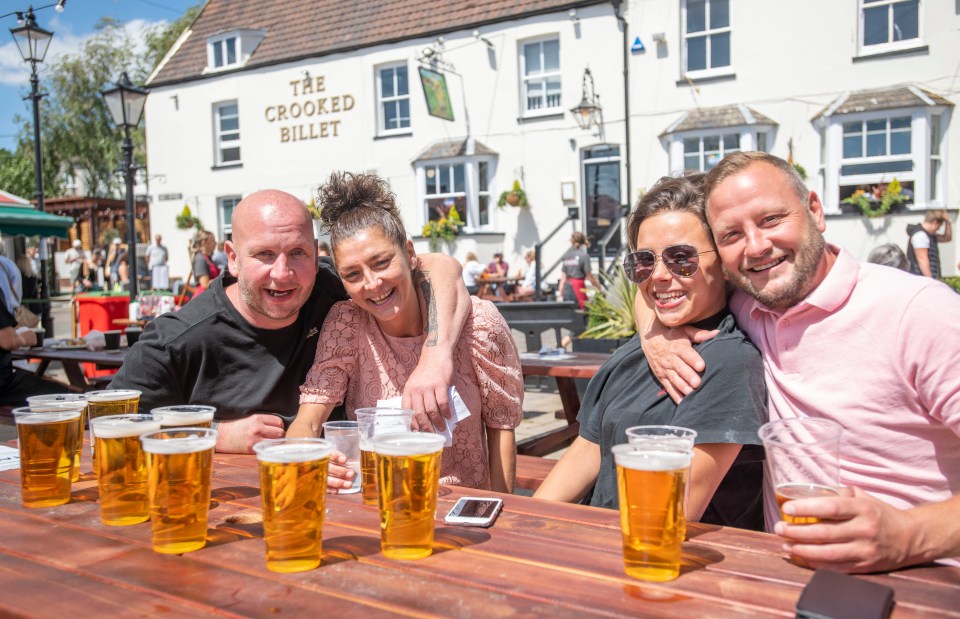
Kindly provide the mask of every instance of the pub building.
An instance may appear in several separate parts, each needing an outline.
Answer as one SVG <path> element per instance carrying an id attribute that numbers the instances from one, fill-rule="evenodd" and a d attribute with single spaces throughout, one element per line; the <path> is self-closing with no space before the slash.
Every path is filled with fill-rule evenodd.
<path id="1" fill-rule="evenodd" d="M 960 47 L 952 3 L 888 0 L 841 3 L 782 2 L 774 12 L 765 0 L 564 1 L 558 0 L 415 3 L 368 0 L 332 3 L 273 0 L 210 0 L 149 78 L 146 114 L 151 229 L 169 246 L 171 275 L 185 277 L 189 271 L 188 240 L 194 231 L 177 229 L 177 217 L 186 205 L 219 240 L 230 237 L 232 208 L 246 195 L 263 188 L 283 189 L 312 204 L 318 186 L 335 170 L 374 173 L 388 180 L 418 251 L 429 251 L 432 239 L 422 236 L 426 224 L 456 212 L 463 224 L 454 243 L 433 240 L 433 246 L 462 260 L 472 250 L 486 263 L 500 250 L 514 273 L 525 251 L 543 241 L 541 264 L 549 282 L 560 277 L 556 264 L 574 229 L 586 232 L 598 257 L 603 237 L 606 266 L 622 248 L 620 222 L 625 208 L 660 177 L 684 169 L 706 170 L 732 150 L 765 150 L 790 160 L 804 170 L 808 186 L 822 197 L 828 218 L 827 238 L 864 259 L 874 246 L 888 242 L 906 247 L 906 224 L 918 222 L 926 208 L 948 208 L 955 220 L 960 158 L 948 156 L 950 142 L 959 142 L 949 82 Z M 894 178 L 902 188 L 901 197 L 881 219 L 870 219 L 845 199 L 859 193 L 878 200 Z M 497 205 L 517 184 L 524 191 L 527 206 Z M 957 260 L 956 240 L 940 248 L 949 275 Z"/>

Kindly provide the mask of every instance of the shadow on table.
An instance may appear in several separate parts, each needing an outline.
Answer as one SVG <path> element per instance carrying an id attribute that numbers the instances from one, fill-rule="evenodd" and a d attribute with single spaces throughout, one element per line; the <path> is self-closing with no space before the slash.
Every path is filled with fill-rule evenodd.
<path id="1" fill-rule="evenodd" d="M 379 536 L 372 536 L 350 535 L 324 539 L 323 544 L 323 565 L 330 565 L 346 561 L 353 561 L 365 556 L 374 555 L 380 552 L 381 548 Z"/>
<path id="2" fill-rule="evenodd" d="M 211 501 L 215 503 L 218 502 L 224 502 L 238 500 L 255 497 L 260 495 L 260 489 L 247 486 L 229 486 L 213 489 L 211 493 Z M 211 507 L 216 506 L 212 504 Z"/>

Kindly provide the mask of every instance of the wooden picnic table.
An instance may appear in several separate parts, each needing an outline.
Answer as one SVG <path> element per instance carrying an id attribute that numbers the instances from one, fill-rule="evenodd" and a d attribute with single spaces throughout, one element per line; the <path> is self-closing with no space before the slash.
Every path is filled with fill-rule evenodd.
<path id="1" fill-rule="evenodd" d="M 512 295 L 506 294 L 498 294 L 498 287 L 508 283 L 516 284 L 523 279 L 519 277 L 499 276 L 484 275 L 476 279 L 478 290 L 476 295 L 478 298 L 491 300 L 493 301 L 508 302 L 512 300 Z"/>
<path id="2" fill-rule="evenodd" d="M 579 433 L 579 423 L 576 418 L 580 408 L 580 400 L 575 381 L 576 378 L 591 379 L 611 355 L 607 353 L 585 353 L 578 352 L 559 355 L 540 355 L 536 353 L 522 353 L 520 357 L 523 376 L 549 376 L 555 378 L 559 394 L 563 407 L 563 415 L 569 425 L 517 442 L 518 453 L 527 455 L 542 456 L 569 445 Z"/>
<path id="3" fill-rule="evenodd" d="M 269 572 L 265 566 L 258 470 L 254 456 L 221 454 L 215 455 L 207 547 L 184 555 L 161 555 L 152 551 L 149 522 L 120 528 L 100 524 L 97 490 L 85 449 L 82 481 L 74 484 L 72 501 L 64 506 L 29 510 L 20 505 L 19 470 L 0 471 L 0 615 L 58 619 L 65 616 L 274 617 L 454 617 L 486 619 L 513 616 L 560 618 L 607 617 L 793 617 L 796 600 L 814 572 L 789 563 L 776 536 L 690 522 L 680 578 L 668 583 L 647 583 L 624 575 L 618 512 L 610 510 L 446 486 L 441 486 L 433 556 L 415 561 L 389 560 L 380 553 L 378 509 L 362 505 L 360 495 L 327 495 L 323 564 L 313 571 L 286 575 Z M 894 619 L 959 616 L 960 567 L 927 566 L 864 577 L 895 589 Z M 504 511 L 491 529 L 447 526 L 441 517 L 463 495 L 503 497 Z"/>
<path id="4" fill-rule="evenodd" d="M 32 348 L 21 348 L 11 351 L 12 360 L 25 360 L 40 359 L 39 363 L 34 371 L 35 376 L 44 377 L 52 362 L 61 362 L 71 387 L 83 392 L 93 384 L 87 378 L 82 366 L 83 363 L 95 364 L 97 369 L 114 368 L 121 367 L 128 348 L 123 346 L 117 351 L 92 351 L 85 349 L 64 349 L 48 347 L 36 347 Z"/>

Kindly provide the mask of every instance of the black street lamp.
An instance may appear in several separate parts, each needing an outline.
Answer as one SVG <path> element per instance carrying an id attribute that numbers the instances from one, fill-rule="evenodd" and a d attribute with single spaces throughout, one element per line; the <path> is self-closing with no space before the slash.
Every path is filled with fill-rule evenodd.
<path id="1" fill-rule="evenodd" d="M 595 93 L 593 76 L 589 68 L 585 68 L 582 83 L 582 98 L 580 103 L 575 107 L 570 110 L 580 128 L 587 131 L 594 124 L 600 125 L 602 133 L 602 108 L 599 102 L 599 96 Z M 589 82 L 589 94 L 588 91 L 588 80 Z"/>
<path id="2" fill-rule="evenodd" d="M 126 72 L 123 72 L 115 88 L 102 92 L 104 99 L 116 125 L 120 126 L 124 129 L 123 152 L 123 161 L 120 169 L 125 181 L 128 254 L 127 255 L 131 303 L 137 300 L 138 289 L 137 241 L 135 223 L 134 181 L 138 167 L 133 164 L 133 146 L 130 136 L 130 131 L 139 125 L 142 115 L 148 91 L 132 85 Z"/>
<path id="3" fill-rule="evenodd" d="M 44 212 L 44 194 L 40 118 L 40 101 L 44 95 L 39 92 L 38 64 L 44 61 L 53 33 L 37 26 L 32 5 L 23 16 L 23 23 L 15 28 L 10 29 L 23 59 L 31 64 L 31 93 L 23 98 L 32 100 L 35 161 L 36 199 L 36 209 Z M 46 238 L 42 237 L 40 243 L 41 273 L 41 299 L 48 299 L 40 306 L 44 328 L 50 329 L 49 301 L 51 288 L 48 270 L 48 251 Z M 17 13 L 19 20 L 21 14 Z"/>

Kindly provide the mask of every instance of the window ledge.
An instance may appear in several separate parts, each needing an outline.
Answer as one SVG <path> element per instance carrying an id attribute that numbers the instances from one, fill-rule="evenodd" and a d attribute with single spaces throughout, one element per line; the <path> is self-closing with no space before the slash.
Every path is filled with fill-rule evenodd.
<path id="1" fill-rule="evenodd" d="M 236 163 L 223 164 L 211 166 L 212 171 L 228 169 L 240 168 L 244 167 L 241 161 Z"/>
<path id="2" fill-rule="evenodd" d="M 522 116 L 517 118 L 517 123 L 522 124 L 534 122 L 557 120 L 563 119 L 565 115 L 564 111 L 558 111 L 553 113 L 534 115 Z"/>
<path id="3" fill-rule="evenodd" d="M 412 129 L 407 131 L 403 131 L 386 133 L 382 133 L 374 136 L 373 140 L 381 140 L 402 137 L 413 137 L 413 133 Z"/>
<path id="4" fill-rule="evenodd" d="M 894 57 L 914 55 L 929 55 L 929 45 L 920 45 L 914 47 L 871 53 L 865 53 L 861 52 L 861 54 L 852 58 L 852 62 L 856 63 L 868 61 L 876 59 L 882 59 Z"/>
<path id="5" fill-rule="evenodd" d="M 685 77 L 676 81 L 675 86 L 687 86 L 726 81 L 731 81 L 736 79 L 736 72 L 730 72 L 730 73 L 706 75 L 701 77 L 689 74 Z"/>

